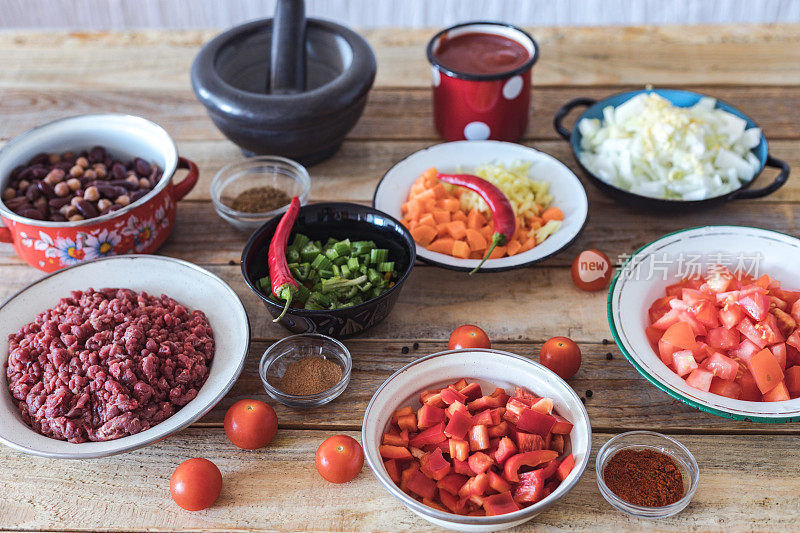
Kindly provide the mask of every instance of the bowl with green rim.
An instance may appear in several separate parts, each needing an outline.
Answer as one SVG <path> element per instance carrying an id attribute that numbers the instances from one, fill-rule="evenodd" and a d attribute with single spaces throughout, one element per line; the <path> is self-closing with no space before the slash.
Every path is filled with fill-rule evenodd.
<path id="1" fill-rule="evenodd" d="M 766 274 L 781 282 L 783 288 L 790 289 L 800 288 L 800 272 L 795 268 L 800 262 L 800 239 L 774 231 L 742 226 L 704 226 L 684 230 L 666 235 L 644 246 L 632 254 L 616 274 L 608 292 L 607 312 L 610 329 L 617 344 L 628 361 L 651 383 L 674 398 L 694 408 L 722 417 L 761 423 L 776 423 L 800 421 L 800 398 L 777 402 L 758 402 L 733 399 L 693 388 L 664 364 L 649 342 L 644 329 L 649 325 L 648 309 L 655 300 L 664 295 L 666 287 L 694 274 L 703 274 L 711 264 L 726 266 L 733 272 L 738 270 L 753 275 Z M 687 267 L 691 263 L 693 267 L 698 272 L 688 272 Z"/>

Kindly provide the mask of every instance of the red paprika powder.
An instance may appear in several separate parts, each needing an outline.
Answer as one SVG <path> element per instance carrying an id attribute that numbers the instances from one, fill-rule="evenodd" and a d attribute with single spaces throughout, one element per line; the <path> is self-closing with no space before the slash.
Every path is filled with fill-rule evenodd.
<path id="1" fill-rule="evenodd" d="M 669 455 L 650 449 L 623 449 L 615 454 L 608 462 L 603 472 L 603 479 L 610 490 L 620 498 L 635 505 L 650 507 L 662 507 L 679 501 L 684 496 L 684 485 L 681 471 L 675 461 Z"/>

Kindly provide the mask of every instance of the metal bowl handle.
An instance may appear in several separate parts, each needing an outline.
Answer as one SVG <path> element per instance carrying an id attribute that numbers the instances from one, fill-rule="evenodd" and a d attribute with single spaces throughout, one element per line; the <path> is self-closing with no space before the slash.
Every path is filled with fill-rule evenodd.
<path id="1" fill-rule="evenodd" d="M 570 141 L 571 136 L 571 132 L 564 127 L 562 123 L 564 118 L 575 108 L 581 106 L 589 107 L 595 104 L 597 100 L 589 98 L 576 98 L 563 105 L 556 113 L 553 120 L 553 124 L 555 129 L 566 141 Z"/>
<path id="2" fill-rule="evenodd" d="M 763 188 L 755 189 L 742 189 L 732 194 L 731 199 L 751 199 L 763 197 L 773 193 L 783 186 L 788 179 L 790 172 L 790 166 L 784 161 L 774 157 L 768 154 L 767 159 L 765 163 L 765 167 L 779 168 L 780 172 L 773 182 Z"/>

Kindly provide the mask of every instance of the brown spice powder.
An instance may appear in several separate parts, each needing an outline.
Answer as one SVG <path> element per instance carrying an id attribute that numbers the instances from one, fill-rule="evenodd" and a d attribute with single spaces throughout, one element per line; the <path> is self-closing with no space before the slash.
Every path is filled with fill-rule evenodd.
<path id="1" fill-rule="evenodd" d="M 603 478 L 609 489 L 622 499 L 632 504 L 649 507 L 662 507 L 676 502 L 682 498 L 684 493 L 684 485 L 680 469 L 671 456 L 651 449 L 623 449 L 615 454 L 608 462 L 603 472 Z"/>
<path id="2" fill-rule="evenodd" d="M 279 387 L 284 393 L 295 395 L 309 395 L 321 393 L 335 386 L 342 379 L 342 368 L 336 363 L 319 356 L 309 356 L 293 362 L 288 366 L 280 382 Z"/>
<path id="3" fill-rule="evenodd" d="M 289 204 L 290 198 L 284 191 L 270 186 L 262 186 L 248 189 L 240 193 L 234 198 L 227 197 L 222 199 L 225 205 L 237 211 L 247 213 L 259 213 L 271 211 Z"/>

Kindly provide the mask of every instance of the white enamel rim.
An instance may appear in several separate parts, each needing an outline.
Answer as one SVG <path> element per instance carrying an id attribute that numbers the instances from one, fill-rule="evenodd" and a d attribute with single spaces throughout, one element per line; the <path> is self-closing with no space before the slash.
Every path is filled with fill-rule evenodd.
<path id="1" fill-rule="evenodd" d="M 591 452 L 591 427 L 589 417 L 579 397 L 569 385 L 550 370 L 530 359 L 512 353 L 491 349 L 469 349 L 444 351 L 419 358 L 392 374 L 375 392 L 365 411 L 362 427 L 361 442 L 364 449 L 366 461 L 373 473 L 386 490 L 416 514 L 440 526 L 467 531 L 493 531 L 499 527 L 509 527 L 526 522 L 557 502 L 575 486 L 587 466 Z M 418 394 L 423 390 L 446 385 L 462 377 L 481 383 L 484 390 L 495 385 L 509 390 L 518 385 L 554 400 L 555 410 L 570 420 L 574 425 L 570 438 L 570 447 L 576 461 L 573 471 L 554 493 L 535 505 L 512 513 L 489 517 L 467 517 L 439 511 L 420 503 L 404 493 L 388 476 L 378 451 L 381 437 L 389 423 L 392 412 L 403 405 L 419 406 Z"/>
<path id="2" fill-rule="evenodd" d="M 481 272 L 504 271 L 532 265 L 555 255 L 573 243 L 585 226 L 588 216 L 588 200 L 585 189 L 577 176 L 561 162 L 549 155 L 529 147 L 507 142 L 487 140 L 483 141 L 458 141 L 439 144 L 421 150 L 410 155 L 393 166 L 383 177 L 376 188 L 373 198 L 373 207 L 402 221 L 401 206 L 406 200 L 411 187 L 420 174 L 432 166 L 441 172 L 468 172 L 476 166 L 489 162 L 509 164 L 518 160 L 531 162 L 530 175 L 534 180 L 550 182 L 550 191 L 554 196 L 553 205 L 557 206 L 566 214 L 561 228 L 542 243 L 532 249 L 514 256 L 487 260 L 481 268 Z M 470 271 L 479 264 L 479 260 L 457 258 L 444 254 L 430 251 L 417 244 L 417 256 L 423 261 L 445 268 L 461 271 Z"/>
<path id="3" fill-rule="evenodd" d="M 731 254 L 760 252 L 763 256 L 759 271 L 773 276 L 787 288 L 800 288 L 800 273 L 793 266 L 800 264 L 800 239 L 770 230 L 740 226 L 704 226 L 671 233 L 637 250 L 618 271 L 609 290 L 607 305 L 609 326 L 616 342 L 624 355 L 643 376 L 654 385 L 674 398 L 703 411 L 719 416 L 755 422 L 776 423 L 800 421 L 800 399 L 778 402 L 755 402 L 736 400 L 694 389 L 664 365 L 647 340 L 644 329 L 648 324 L 648 310 L 653 301 L 662 296 L 667 285 L 680 281 L 675 261 L 668 266 L 667 280 L 634 279 L 654 259 L 660 261 L 665 253 L 670 257 L 678 255 L 720 251 Z"/>
<path id="4" fill-rule="evenodd" d="M 193 310 L 202 310 L 206 315 L 214 332 L 215 353 L 207 380 L 195 398 L 167 420 L 141 433 L 105 442 L 70 443 L 40 435 L 23 422 L 9 392 L 7 379 L 3 373 L 0 395 L 0 442 L 16 450 L 49 458 L 80 459 L 104 457 L 137 449 L 167 437 L 201 418 L 221 400 L 237 380 L 246 359 L 249 342 L 249 325 L 244 307 L 235 292 L 219 277 L 187 261 L 155 255 L 120 255 L 96 260 L 61 269 L 34 282 L 4 302 L 0 308 L 0 366 L 4 367 L 8 357 L 8 335 L 34 319 L 35 315 L 54 305 L 72 290 L 89 288 L 122 287 L 157 295 L 166 294 Z"/>

